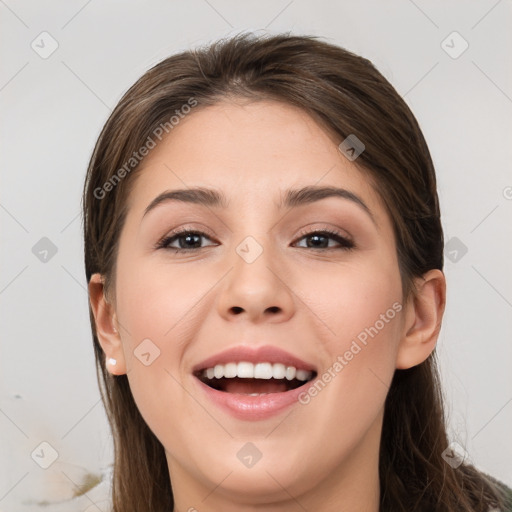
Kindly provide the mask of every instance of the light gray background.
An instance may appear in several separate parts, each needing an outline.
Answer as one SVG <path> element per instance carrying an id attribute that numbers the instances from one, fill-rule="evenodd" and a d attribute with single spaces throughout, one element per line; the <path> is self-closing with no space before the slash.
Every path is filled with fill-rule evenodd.
<path id="1" fill-rule="evenodd" d="M 96 382 L 82 254 L 80 196 L 87 163 L 100 129 L 122 94 L 144 71 L 171 53 L 245 29 L 319 35 L 370 59 L 405 98 L 420 122 L 436 165 L 443 222 L 447 244 L 445 272 L 448 284 L 447 308 L 438 346 L 450 423 L 450 436 L 467 450 L 468 456 L 477 466 L 512 486 L 512 344 L 512 277 L 509 264 L 512 259 L 512 154 L 510 117 L 512 112 L 511 1 L 358 1 L 346 2 L 293 0 L 236 2 L 232 0 L 158 1 L 0 1 L 1 42 L 0 97 L 2 116 L 0 139 L 2 143 L 0 205 L 1 239 L 0 311 L 1 317 L 0 391 L 0 512 L 50 510 L 36 503 L 48 499 L 54 511 L 107 511 L 108 466 L 111 461 L 111 441 Z M 104 483 L 73 500 L 74 483 L 82 483 L 88 472 L 104 477 Z M 31 250 L 42 237 L 50 238 L 58 252 L 44 263 Z M 45 60 L 30 45 L 49 48 L 49 39 L 41 42 L 45 30 L 58 42 L 58 49 Z M 30 456 L 43 463 L 52 455 L 44 440 L 59 453 L 57 461 L 45 471 Z M 455 30 L 470 46 L 457 58 L 452 58 L 464 42 L 455 35 L 443 42 Z"/>

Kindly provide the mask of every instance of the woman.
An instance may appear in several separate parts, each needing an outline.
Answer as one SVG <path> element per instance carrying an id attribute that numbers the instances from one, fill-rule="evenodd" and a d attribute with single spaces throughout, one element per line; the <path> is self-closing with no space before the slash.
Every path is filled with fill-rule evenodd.
<path id="1" fill-rule="evenodd" d="M 311 37 L 241 35 L 196 51 L 182 52 L 154 66 L 127 91 L 105 125 L 90 161 L 83 197 L 86 275 L 89 284 L 91 321 L 100 387 L 114 436 L 113 504 L 115 512 L 294 510 L 343 511 L 474 511 L 507 510 L 504 486 L 465 463 L 448 442 L 434 351 L 444 312 L 443 236 L 433 164 L 420 128 L 404 101 L 368 60 Z"/>

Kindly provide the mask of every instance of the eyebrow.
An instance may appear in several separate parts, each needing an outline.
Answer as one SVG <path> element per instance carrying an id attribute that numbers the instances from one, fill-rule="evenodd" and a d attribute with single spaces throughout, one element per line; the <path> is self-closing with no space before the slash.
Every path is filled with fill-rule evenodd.
<path id="1" fill-rule="evenodd" d="M 289 189 L 285 191 L 284 198 L 276 205 L 278 209 L 289 208 L 293 208 L 313 203 L 326 198 L 337 197 L 351 201 L 362 209 L 371 219 L 377 227 L 377 223 L 371 210 L 359 196 L 348 190 L 341 188 L 329 186 L 325 187 L 319 186 L 307 186 L 299 189 Z M 179 189 L 170 191 L 166 191 L 154 198 L 144 211 L 143 217 L 158 206 L 164 203 L 175 201 L 202 205 L 208 207 L 224 208 L 225 209 L 229 206 L 229 202 L 223 193 L 214 189 L 202 187 L 194 187 L 196 188 Z"/>

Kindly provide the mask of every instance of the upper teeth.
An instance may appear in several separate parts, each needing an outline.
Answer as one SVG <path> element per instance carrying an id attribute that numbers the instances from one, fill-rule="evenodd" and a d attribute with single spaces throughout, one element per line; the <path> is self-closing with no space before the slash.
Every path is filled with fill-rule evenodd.
<path id="1" fill-rule="evenodd" d="M 254 364 L 249 362 L 233 362 L 225 364 L 219 364 L 203 370 L 203 376 L 209 379 L 218 378 L 237 378 L 276 379 L 285 379 L 290 380 L 297 379 L 301 381 L 305 381 L 310 380 L 312 376 L 312 372 L 307 370 L 297 369 L 293 366 L 286 366 L 280 363 L 271 364 L 266 362 Z"/>

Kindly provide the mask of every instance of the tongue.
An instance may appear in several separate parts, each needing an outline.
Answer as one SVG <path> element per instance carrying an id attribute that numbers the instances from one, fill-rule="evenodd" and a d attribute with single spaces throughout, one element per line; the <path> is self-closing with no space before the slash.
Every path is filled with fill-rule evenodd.
<path id="1" fill-rule="evenodd" d="M 249 379 L 233 378 L 231 379 L 223 379 L 223 383 L 222 390 L 229 393 L 247 394 L 258 393 L 275 393 L 287 391 L 289 388 L 286 382 L 282 380 L 277 380 L 271 379 L 267 380 L 263 379 Z"/>

